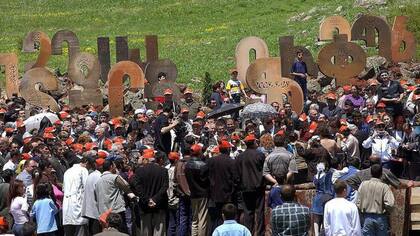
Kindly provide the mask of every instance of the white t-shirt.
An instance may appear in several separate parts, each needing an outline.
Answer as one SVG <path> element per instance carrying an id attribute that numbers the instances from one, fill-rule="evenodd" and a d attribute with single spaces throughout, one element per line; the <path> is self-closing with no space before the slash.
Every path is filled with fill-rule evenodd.
<path id="1" fill-rule="evenodd" d="M 13 171 L 15 171 L 17 167 L 17 165 L 10 160 L 8 162 L 7 161 L 3 167 L 3 171 L 7 169 L 9 169 Z"/>
<path id="2" fill-rule="evenodd" d="M 21 197 L 15 197 L 12 201 L 10 207 L 10 213 L 12 214 L 15 224 L 23 224 L 29 221 L 28 215 L 27 212 L 29 207 L 27 203 L 25 198 Z"/>

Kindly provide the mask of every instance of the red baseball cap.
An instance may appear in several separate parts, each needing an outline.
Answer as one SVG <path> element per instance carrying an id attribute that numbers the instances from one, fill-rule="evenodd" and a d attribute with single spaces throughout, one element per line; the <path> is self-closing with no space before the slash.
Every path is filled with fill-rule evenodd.
<path id="1" fill-rule="evenodd" d="M 168 156 L 169 160 L 171 160 L 175 161 L 180 159 L 180 154 L 177 152 L 170 152 Z"/>
<path id="2" fill-rule="evenodd" d="M 98 154 L 98 158 L 104 159 L 108 157 L 107 156 L 110 154 L 106 151 L 104 150 L 99 150 L 97 154 Z"/>
<path id="3" fill-rule="evenodd" d="M 96 162 L 96 166 L 98 167 L 102 167 L 105 161 L 105 159 L 103 158 L 98 158 L 94 161 Z"/>
<path id="4" fill-rule="evenodd" d="M 254 134 L 250 134 L 246 136 L 244 140 L 246 142 L 253 142 L 257 139 L 256 138 Z"/>
<path id="5" fill-rule="evenodd" d="M 202 151 L 202 146 L 197 144 L 195 144 L 191 146 L 191 153 L 194 155 L 200 155 Z"/>
<path id="6" fill-rule="evenodd" d="M 218 146 L 220 151 L 220 149 L 228 149 L 232 147 L 232 146 L 228 141 L 224 140 L 223 140 L 221 141 L 220 141 Z"/>

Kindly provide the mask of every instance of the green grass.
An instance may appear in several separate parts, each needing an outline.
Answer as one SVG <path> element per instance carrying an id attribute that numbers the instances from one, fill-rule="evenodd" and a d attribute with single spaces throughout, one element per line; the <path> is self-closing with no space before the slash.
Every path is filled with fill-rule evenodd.
<path id="1" fill-rule="evenodd" d="M 140 48 L 144 56 L 144 35 L 155 34 L 159 36 L 159 48 L 160 58 L 171 58 L 178 67 L 178 82 L 187 83 L 196 90 L 204 85 L 193 81 L 194 77 L 202 77 L 207 70 L 214 80 L 226 80 L 228 76 L 228 69 L 235 66 L 234 56 L 236 44 L 243 38 L 252 35 L 260 37 L 267 42 L 272 57 L 278 55 L 278 36 L 295 35 L 296 44 L 309 46 L 315 57 L 319 48 L 314 44 L 317 36 L 319 24 L 323 17 L 338 13 L 334 10 L 339 6 L 343 6 L 342 15 L 352 22 L 358 13 L 368 13 L 387 16 L 390 23 L 393 15 L 406 14 L 413 17 L 410 28 L 415 31 L 420 42 L 420 18 L 416 13 L 420 11 L 419 0 L 403 1 L 389 0 L 386 7 L 374 7 L 368 10 L 353 7 L 354 0 L 297 0 L 291 1 L 281 0 L 273 1 L 255 0 L 251 1 L 243 0 L 218 1 L 214 0 L 162 0 L 158 1 L 138 0 L 20 0 L 2 0 L 0 4 L 0 52 L 16 52 L 19 56 L 21 73 L 25 63 L 36 58 L 36 53 L 21 53 L 22 41 L 27 32 L 40 29 L 51 37 L 59 29 L 69 29 L 76 33 L 80 41 L 82 50 L 96 54 L 97 49 L 96 40 L 97 36 L 108 36 L 111 40 L 111 53 L 112 63 L 115 63 L 115 36 L 128 35 L 130 48 Z M 59 67 L 64 72 L 67 67 L 67 55 L 51 56 L 48 66 L 53 69 Z M 289 18 L 301 12 L 306 12 L 315 7 L 315 11 L 308 21 L 287 22 Z"/>

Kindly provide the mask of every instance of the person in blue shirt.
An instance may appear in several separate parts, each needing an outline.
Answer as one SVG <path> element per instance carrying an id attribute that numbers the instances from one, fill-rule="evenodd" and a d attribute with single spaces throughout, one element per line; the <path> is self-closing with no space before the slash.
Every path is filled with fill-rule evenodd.
<path id="1" fill-rule="evenodd" d="M 52 190 L 52 188 L 49 183 L 39 183 L 36 188 L 36 195 L 37 199 L 33 206 L 30 214 L 32 218 L 33 218 L 37 225 L 37 235 L 56 235 L 56 231 L 58 230 L 56 221 L 55 216 L 58 212 L 58 209 L 55 204 L 53 200 L 49 197 Z"/>
<path id="2" fill-rule="evenodd" d="M 348 165 L 348 170 L 347 174 L 343 175 L 344 176 L 339 177 L 339 179 L 344 181 L 346 180 L 357 173 L 360 170 L 358 169 L 360 166 L 360 161 L 358 158 L 354 157 L 350 157 L 347 161 Z M 353 202 L 354 204 L 357 196 L 357 191 L 354 189 L 349 185 L 347 185 L 347 194 L 346 198 L 347 200 Z"/>
<path id="3" fill-rule="evenodd" d="M 222 212 L 222 216 L 224 220 L 224 223 L 216 228 L 213 233 L 212 236 L 250 236 L 252 235 L 250 231 L 244 226 L 236 222 L 236 208 L 232 203 L 228 203 L 223 206 Z"/>
<path id="4" fill-rule="evenodd" d="M 299 84 L 302 89 L 304 96 L 304 101 L 308 100 L 307 99 L 307 82 L 308 72 L 306 64 L 303 60 L 303 53 L 300 49 L 297 52 L 297 59 L 293 64 L 291 70 L 291 75 L 295 76 L 294 77 L 294 80 Z"/>

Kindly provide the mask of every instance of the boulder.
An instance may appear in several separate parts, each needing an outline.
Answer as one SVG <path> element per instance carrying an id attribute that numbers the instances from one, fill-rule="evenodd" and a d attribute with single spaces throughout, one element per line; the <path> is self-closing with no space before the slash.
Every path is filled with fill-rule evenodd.
<path id="1" fill-rule="evenodd" d="M 367 58 L 366 67 L 367 69 L 374 68 L 384 67 L 385 66 L 387 62 L 386 58 L 379 56 L 372 56 Z"/>
<path id="2" fill-rule="evenodd" d="M 387 3 L 387 1 L 385 0 L 356 0 L 354 4 L 356 6 L 367 8 L 369 8 L 376 5 L 377 6 L 382 5 L 386 5 Z"/>

